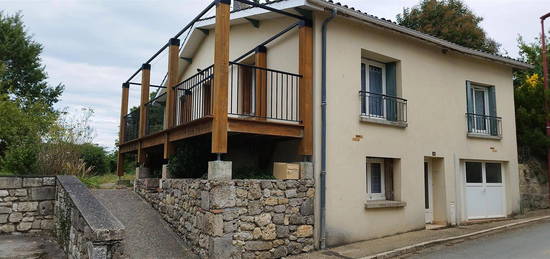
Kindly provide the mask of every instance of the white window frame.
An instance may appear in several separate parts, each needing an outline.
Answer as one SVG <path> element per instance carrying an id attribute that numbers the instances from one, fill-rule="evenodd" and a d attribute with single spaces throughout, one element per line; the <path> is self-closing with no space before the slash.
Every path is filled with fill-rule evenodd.
<path id="1" fill-rule="evenodd" d="M 366 187 L 367 193 L 367 200 L 386 200 L 385 191 L 385 175 L 384 160 L 382 159 L 374 159 L 368 158 L 366 164 L 366 181 L 367 189 Z M 372 179 L 371 178 L 371 164 L 376 163 L 380 164 L 381 176 L 381 193 L 372 193 L 371 186 Z"/>
<path id="2" fill-rule="evenodd" d="M 373 66 L 378 67 L 382 69 L 382 94 L 386 96 L 386 65 L 383 63 L 372 60 L 366 58 L 362 58 L 362 64 L 365 64 L 365 81 L 366 89 L 364 89 L 368 92 L 371 92 L 370 81 L 369 74 L 370 66 Z M 374 114 L 373 115 L 370 111 L 369 100 L 367 97 L 363 97 L 365 98 L 366 111 L 366 115 L 372 117 L 374 117 L 382 119 L 387 119 L 386 108 L 385 102 L 383 102 L 382 109 L 382 114 L 381 116 Z"/>
<path id="3" fill-rule="evenodd" d="M 472 89 L 473 114 L 478 115 L 488 116 L 490 115 L 489 108 L 489 88 L 487 87 L 480 86 L 476 85 L 472 85 L 471 89 Z M 474 116 L 473 120 L 473 124 L 472 126 L 473 128 L 477 133 L 490 135 L 491 123 L 491 121 L 484 118 L 485 125 L 485 129 L 479 128 L 478 127 L 478 122 L 477 118 L 479 117 Z M 479 113 L 476 110 L 476 91 L 482 91 L 484 94 L 484 108 L 485 110 L 483 114 Z"/>

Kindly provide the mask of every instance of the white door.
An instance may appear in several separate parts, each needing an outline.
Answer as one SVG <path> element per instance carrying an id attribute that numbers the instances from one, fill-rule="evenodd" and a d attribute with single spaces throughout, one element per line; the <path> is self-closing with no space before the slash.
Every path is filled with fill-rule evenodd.
<path id="1" fill-rule="evenodd" d="M 433 222 L 433 197 L 432 174 L 431 167 L 429 162 L 424 162 L 424 180 L 425 202 L 425 223 L 429 224 Z"/>
<path id="2" fill-rule="evenodd" d="M 505 193 L 502 176 L 501 163 L 471 162 L 465 162 L 465 189 L 466 207 L 467 219 L 479 219 L 490 218 L 505 217 L 504 200 Z"/>

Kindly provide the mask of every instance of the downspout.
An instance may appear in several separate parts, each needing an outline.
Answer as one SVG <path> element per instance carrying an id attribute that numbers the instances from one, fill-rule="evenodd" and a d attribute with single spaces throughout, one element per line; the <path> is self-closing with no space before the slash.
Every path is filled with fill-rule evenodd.
<path id="1" fill-rule="evenodd" d="M 327 78 L 326 74 L 327 68 L 327 29 L 329 22 L 335 18 L 337 14 L 337 9 L 332 9 L 331 16 L 324 20 L 322 26 L 322 68 L 321 103 L 321 161 L 320 184 L 320 206 L 321 210 L 320 217 L 320 249 L 326 249 L 326 176 L 327 172 L 326 167 L 326 114 L 327 98 L 326 94 L 327 82 Z"/>

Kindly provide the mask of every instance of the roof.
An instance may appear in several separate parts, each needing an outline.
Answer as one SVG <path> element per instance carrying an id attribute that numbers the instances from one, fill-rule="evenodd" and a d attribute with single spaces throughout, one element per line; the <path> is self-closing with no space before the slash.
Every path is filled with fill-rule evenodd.
<path id="1" fill-rule="evenodd" d="M 445 49 L 455 51 L 462 54 L 503 64 L 518 69 L 528 69 L 533 68 L 533 66 L 520 60 L 497 54 L 492 54 L 487 52 L 466 47 L 414 30 L 398 24 L 388 19 L 380 18 L 346 5 L 330 0 L 267 0 L 265 4 L 278 9 L 291 12 L 295 12 L 295 8 L 299 7 L 315 11 L 323 11 L 336 10 L 339 16 L 350 19 L 351 18 L 376 26 L 403 34 L 410 37 L 418 39 Z M 200 28 L 212 28 L 215 22 L 212 16 L 201 20 L 195 25 L 195 29 L 192 33 L 190 38 L 184 45 L 182 52 L 182 56 L 191 56 L 200 45 L 201 40 L 205 35 L 197 29 Z M 263 9 L 254 7 L 250 7 L 232 11 L 231 17 L 232 23 L 244 23 L 248 17 L 254 16 L 254 18 L 260 17 L 267 19 L 276 17 L 279 15 Z"/>

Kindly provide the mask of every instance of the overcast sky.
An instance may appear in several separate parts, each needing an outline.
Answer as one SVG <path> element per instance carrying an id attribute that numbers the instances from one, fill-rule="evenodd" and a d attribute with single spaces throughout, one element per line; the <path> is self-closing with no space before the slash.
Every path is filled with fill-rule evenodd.
<path id="1" fill-rule="evenodd" d="M 210 2 L 202 0 L 0 0 L 0 10 L 12 14 L 21 10 L 28 31 L 45 47 L 42 57 L 52 85 L 60 83 L 66 84 L 66 88 L 58 107 L 76 111 L 83 107 L 92 108 L 95 112 L 92 125 L 96 128 L 96 143 L 112 149 L 118 133 L 121 89 L 120 85 L 147 59 Z M 520 34 L 529 42 L 540 33 L 539 17 L 550 10 L 547 0 L 466 0 L 467 5 L 478 15 L 485 17 L 482 26 L 494 40 L 502 44 L 502 49 L 513 57 L 518 57 L 517 39 Z M 341 0 L 340 2 L 377 16 L 394 20 L 396 14 L 401 12 L 403 8 L 415 5 L 419 0 Z M 138 104 L 138 95 L 136 87 L 131 92 L 131 105 Z M 159 60 L 159 67 L 165 68 L 165 58 Z"/>

